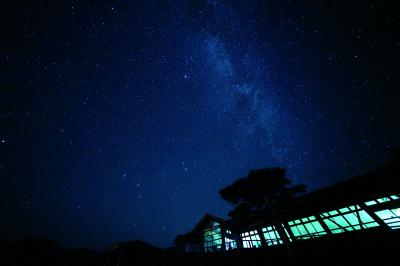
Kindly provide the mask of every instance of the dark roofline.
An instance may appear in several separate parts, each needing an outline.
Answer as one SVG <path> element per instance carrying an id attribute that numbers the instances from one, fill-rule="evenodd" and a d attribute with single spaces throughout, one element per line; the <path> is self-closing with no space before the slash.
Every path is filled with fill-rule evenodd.
<path id="1" fill-rule="evenodd" d="M 225 220 L 216 216 L 206 213 L 200 220 L 196 225 L 194 228 L 191 232 L 192 233 L 194 233 L 199 230 L 202 230 L 202 227 L 205 222 L 210 221 L 216 221 L 222 224 L 225 224 L 229 222 Z"/>
<path id="2" fill-rule="evenodd" d="M 400 193 L 400 164 L 396 166 L 396 162 L 393 162 L 377 169 L 369 173 L 351 178 L 337 183 L 331 186 L 325 187 L 298 197 L 291 204 L 300 209 L 318 211 L 324 209 L 344 207 L 346 205 L 381 197 L 387 196 L 390 194 Z"/>
<path id="3" fill-rule="evenodd" d="M 400 164 L 399 160 L 393 160 L 383 165 L 375 170 L 363 175 L 356 176 L 349 179 L 338 182 L 334 184 L 299 196 L 290 201 L 279 204 L 275 207 L 276 213 L 280 216 L 282 220 L 287 220 L 300 218 L 340 208 L 378 198 L 400 193 Z M 262 224 L 272 223 L 272 218 L 268 218 L 268 213 L 262 214 L 257 214 L 241 219 L 231 219 L 227 221 L 241 228 L 246 228 L 257 225 Z"/>
<path id="4" fill-rule="evenodd" d="M 301 218 L 336 209 L 387 196 L 400 193 L 400 159 L 396 158 L 386 163 L 377 169 L 366 174 L 353 177 L 349 179 L 338 182 L 332 185 L 302 195 L 295 198 L 289 202 L 282 203 L 275 206 L 275 211 L 282 220 L 287 220 Z M 225 220 L 206 213 L 190 233 L 196 234 L 201 228 L 202 224 L 208 219 L 210 219 L 241 229 L 247 228 L 256 225 L 269 223 L 268 214 L 261 215 L 261 214 L 237 220 L 233 219 Z"/>

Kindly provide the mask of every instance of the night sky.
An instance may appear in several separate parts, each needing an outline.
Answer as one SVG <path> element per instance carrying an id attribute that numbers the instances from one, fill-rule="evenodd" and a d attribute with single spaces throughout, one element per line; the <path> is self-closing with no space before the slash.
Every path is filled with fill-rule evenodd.
<path id="1" fill-rule="evenodd" d="M 13 241 L 29 236 L 51 238 L 66 247 L 104 248 L 116 242 L 139 239 L 161 247 L 170 246 L 175 236 L 191 229 L 206 212 L 225 218 L 231 206 L 219 198 L 218 191 L 252 169 L 270 166 L 281 166 L 288 169 L 288 176 L 296 183 L 304 183 L 312 190 L 371 170 L 388 158 L 391 148 L 399 146 L 400 126 L 399 86 L 400 82 L 400 22 L 398 8 L 385 1 L 247 1 L 189 0 L 119 1 L 6 1 L 1 3 L 0 70 L 0 214 L 0 240 Z"/>

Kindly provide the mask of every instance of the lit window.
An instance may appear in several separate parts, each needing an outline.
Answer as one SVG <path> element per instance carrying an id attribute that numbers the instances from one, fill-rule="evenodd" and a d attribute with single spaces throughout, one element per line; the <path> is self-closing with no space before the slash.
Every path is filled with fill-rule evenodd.
<path id="1" fill-rule="evenodd" d="M 335 215 L 340 214 L 335 210 L 333 211 L 328 212 L 329 215 Z"/>
<path id="2" fill-rule="evenodd" d="M 217 222 L 213 221 L 212 223 L 211 221 L 211 226 L 213 227 L 217 227 L 221 225 Z"/>
<path id="3" fill-rule="evenodd" d="M 400 208 L 395 208 L 397 209 L 388 209 L 375 212 L 375 214 L 385 222 L 390 228 L 395 229 L 400 229 Z"/>
<path id="4" fill-rule="evenodd" d="M 245 248 L 256 248 L 261 247 L 261 240 L 256 230 L 254 230 L 249 232 L 243 233 L 241 235 L 244 249 Z"/>
<path id="5" fill-rule="evenodd" d="M 377 204 L 378 203 L 374 200 L 370 201 L 365 202 L 366 205 L 369 206 Z"/>
<path id="6" fill-rule="evenodd" d="M 213 221 L 210 225 L 211 227 L 204 230 L 204 244 L 205 252 L 210 252 L 222 249 L 222 245 L 221 228 L 219 227 L 219 223 Z"/>
<path id="7" fill-rule="evenodd" d="M 268 246 L 282 244 L 283 242 L 280 237 L 277 231 L 274 226 L 263 227 L 262 230 L 263 234 Z"/>
<path id="8" fill-rule="evenodd" d="M 297 240 L 298 239 L 307 239 L 320 236 L 327 234 L 319 222 L 317 221 L 316 220 L 315 216 L 309 216 L 311 217 L 302 218 L 301 220 L 297 220 L 288 222 L 290 229 Z"/>
<path id="9" fill-rule="evenodd" d="M 237 244 L 235 240 L 225 237 L 225 244 L 226 250 L 236 249 L 237 248 Z"/>
<path id="10" fill-rule="evenodd" d="M 367 228 L 379 226 L 379 224 L 373 220 L 373 218 L 369 215 L 357 205 L 339 209 L 339 211 L 331 211 L 327 213 L 324 213 L 320 215 L 323 219 L 324 222 L 331 231 L 333 233 L 341 233 L 347 231 L 359 230 L 363 228 Z"/>
<path id="11" fill-rule="evenodd" d="M 378 199 L 365 202 L 366 205 L 368 206 L 375 205 L 379 203 L 390 202 L 388 201 L 397 200 L 400 198 L 400 195 L 392 195 L 388 197 L 383 197 Z"/>
<path id="12" fill-rule="evenodd" d="M 380 204 L 381 203 L 391 201 L 391 199 L 387 197 L 383 197 L 385 198 L 381 198 L 377 200 Z"/>

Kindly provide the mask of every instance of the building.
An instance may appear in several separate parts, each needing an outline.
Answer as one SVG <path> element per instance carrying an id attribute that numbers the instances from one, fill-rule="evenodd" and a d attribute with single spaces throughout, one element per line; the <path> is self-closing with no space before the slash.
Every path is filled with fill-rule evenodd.
<path id="1" fill-rule="evenodd" d="M 359 238 L 360 233 L 364 235 L 394 234 L 398 235 L 400 231 L 400 184 L 399 180 L 400 166 L 399 161 L 389 163 L 373 172 L 341 182 L 329 187 L 318 190 L 296 198 L 292 202 L 276 206 L 277 214 L 289 241 L 294 244 L 309 240 L 318 238 L 335 239 L 335 235 L 344 235 L 355 238 Z M 283 241 L 274 224 L 268 216 L 258 216 L 254 215 L 246 218 L 225 220 L 212 215 L 206 214 L 192 230 L 185 235 L 187 245 L 185 247 L 185 251 L 206 252 L 226 251 L 237 249 L 268 248 L 274 246 L 283 246 Z"/>

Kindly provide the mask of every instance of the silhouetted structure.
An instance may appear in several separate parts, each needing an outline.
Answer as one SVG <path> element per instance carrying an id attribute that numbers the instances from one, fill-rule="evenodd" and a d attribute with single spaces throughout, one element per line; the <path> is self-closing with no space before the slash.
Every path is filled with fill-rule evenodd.
<path id="1" fill-rule="evenodd" d="M 284 231 L 285 236 L 289 239 L 291 246 L 299 250 L 303 247 L 316 242 L 310 241 L 302 241 L 309 239 L 322 239 L 318 242 L 329 246 L 328 241 L 339 241 L 344 246 L 347 240 L 358 240 L 367 239 L 372 242 L 378 237 L 384 236 L 391 240 L 395 234 L 398 238 L 399 232 L 395 230 L 400 228 L 400 185 L 399 179 L 400 168 L 399 157 L 370 173 L 350 179 L 305 195 L 276 202 L 275 207 L 275 212 Z M 186 242 L 184 251 L 205 252 L 223 251 L 239 249 L 279 247 L 283 244 L 281 234 L 274 225 L 276 221 L 272 217 L 261 211 L 250 211 L 247 206 L 234 215 L 231 219 L 226 220 L 207 214 L 203 217 L 193 230 L 186 234 L 182 242 Z"/>

